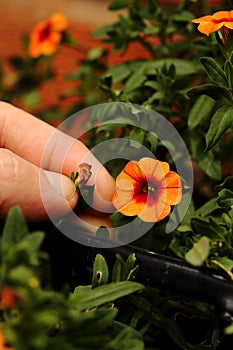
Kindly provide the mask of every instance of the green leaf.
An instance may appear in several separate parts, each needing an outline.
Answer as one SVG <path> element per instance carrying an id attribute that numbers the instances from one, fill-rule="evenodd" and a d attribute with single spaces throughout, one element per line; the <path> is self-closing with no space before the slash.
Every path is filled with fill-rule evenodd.
<path id="1" fill-rule="evenodd" d="M 114 83 L 121 81 L 125 79 L 130 75 L 132 71 L 131 67 L 130 62 L 126 62 L 126 63 L 121 64 L 111 67 L 107 70 L 107 74 L 110 74 L 112 77 Z"/>
<path id="2" fill-rule="evenodd" d="M 209 79 L 213 81 L 215 84 L 223 86 L 228 87 L 228 82 L 226 76 L 226 75 L 223 70 L 217 63 L 213 58 L 209 57 L 202 57 L 200 60 L 201 63 L 205 69 L 208 75 Z"/>
<path id="3" fill-rule="evenodd" d="M 221 180 L 222 176 L 222 166 L 220 161 L 217 156 L 214 152 L 214 150 L 206 151 L 205 150 L 205 141 L 204 137 L 193 130 L 193 131 L 190 132 L 190 139 L 192 151 L 193 156 L 198 165 L 203 171 L 206 174 L 211 178 L 217 180 Z"/>
<path id="4" fill-rule="evenodd" d="M 203 84 L 205 85 L 198 86 L 188 90 L 187 95 L 189 97 L 195 97 L 201 95 L 206 95 L 216 100 L 216 101 L 220 101 L 222 103 L 227 103 L 232 102 L 232 96 L 228 89 L 222 86 L 218 86 L 211 84 Z"/>
<path id="5" fill-rule="evenodd" d="M 229 176 L 225 178 L 223 182 L 224 183 L 220 183 L 222 184 L 216 186 L 217 190 L 224 189 L 224 188 L 233 191 L 233 176 Z"/>
<path id="6" fill-rule="evenodd" d="M 175 68 L 176 76 L 178 78 L 189 75 L 196 74 L 201 71 L 197 65 L 190 61 L 186 61 L 181 59 L 169 58 L 162 58 L 164 59 L 159 59 L 147 61 L 145 62 L 141 62 L 141 67 L 142 65 L 145 74 L 148 75 L 154 75 L 156 71 L 156 69 L 162 69 L 162 67 L 170 67 L 172 64 Z"/>
<path id="7" fill-rule="evenodd" d="M 132 327 L 117 321 L 113 321 L 113 329 L 114 333 L 117 333 L 116 337 L 108 343 L 109 349 L 119 349 L 121 348 L 127 350 L 144 350 L 144 344 L 142 335 Z"/>
<path id="8" fill-rule="evenodd" d="M 99 28 L 98 28 L 91 33 L 91 37 L 94 38 L 103 37 L 107 37 L 109 32 L 113 31 L 114 30 L 114 26 L 112 25 L 107 25 L 103 26 Z"/>
<path id="9" fill-rule="evenodd" d="M 37 232 L 33 232 L 31 233 L 27 236 L 22 239 L 20 243 L 20 247 L 22 247 L 24 244 L 27 248 L 27 249 L 30 253 L 34 253 L 38 251 L 39 251 L 40 248 L 45 236 L 44 232 L 38 231 Z"/>
<path id="10" fill-rule="evenodd" d="M 32 270 L 32 269 L 22 265 L 20 265 L 13 268 L 11 269 L 9 273 L 8 278 L 13 281 L 16 285 L 20 285 L 25 284 L 27 285 L 30 284 L 30 280 L 34 280 L 35 276 Z"/>
<path id="11" fill-rule="evenodd" d="M 122 281 L 124 282 L 119 282 L 115 283 L 115 282 L 108 284 L 102 285 L 97 288 L 89 290 L 90 291 L 86 290 L 86 293 L 80 292 L 79 287 L 75 289 L 74 293 L 70 297 L 70 302 L 72 306 L 73 306 L 75 310 L 84 310 L 99 306 L 109 302 L 112 302 L 117 299 L 135 292 L 139 290 L 144 288 L 143 285 L 136 282 L 126 281 Z"/>
<path id="12" fill-rule="evenodd" d="M 141 66 L 138 70 L 131 75 L 127 81 L 124 86 L 124 93 L 128 93 L 137 89 L 138 88 L 139 88 L 142 86 L 146 79 L 146 75 L 144 73 L 144 66 Z"/>
<path id="13" fill-rule="evenodd" d="M 92 286 L 94 288 L 101 285 L 106 284 L 108 281 L 108 277 L 109 273 L 108 270 L 108 266 L 105 259 L 104 258 L 101 254 L 97 254 L 95 258 L 94 264 L 93 267 Z"/>
<path id="14" fill-rule="evenodd" d="M 77 330 L 77 334 L 76 336 L 81 338 L 90 337 L 90 334 L 94 334 L 97 335 L 104 331 L 109 327 L 113 327 L 113 321 L 117 314 L 118 309 L 114 308 L 104 308 L 102 309 L 100 308 L 93 311 L 94 312 L 80 313 L 81 312 L 76 313 L 77 317 L 77 325 L 80 326 Z"/>
<path id="15" fill-rule="evenodd" d="M 176 13 L 171 15 L 171 19 L 178 22 L 192 22 L 190 21 L 194 18 L 193 14 L 188 11 L 183 11 L 180 13 Z"/>
<path id="16" fill-rule="evenodd" d="M 224 334 L 227 335 L 232 335 L 233 333 L 233 324 L 231 324 L 227 326 L 224 330 Z"/>
<path id="17" fill-rule="evenodd" d="M 145 143 L 146 143 L 153 154 L 155 153 L 157 148 L 159 144 L 159 141 L 156 134 L 151 132 L 147 132 L 149 133 L 146 133 L 145 138 Z"/>
<path id="18" fill-rule="evenodd" d="M 232 124 L 233 122 L 233 106 L 231 105 L 226 105 L 217 110 L 211 120 L 210 126 L 207 133 L 206 138 L 206 149 L 208 150 L 214 147 L 218 142 L 224 133 L 226 131 L 227 131 Z"/>
<path id="19" fill-rule="evenodd" d="M 225 257 L 215 257 L 214 260 L 219 261 L 217 262 L 221 263 L 221 265 L 225 267 L 225 269 L 229 270 L 230 272 L 233 268 L 233 260 L 230 259 Z"/>
<path id="20" fill-rule="evenodd" d="M 214 240 L 219 239 L 223 239 L 224 236 L 226 232 L 226 230 L 224 226 L 220 226 L 219 224 L 214 221 L 213 217 L 209 217 L 209 220 L 207 220 L 199 218 L 192 218 L 191 222 L 193 230 L 197 234 L 203 235 L 203 234 L 209 238 Z"/>
<path id="21" fill-rule="evenodd" d="M 210 250 L 210 242 L 208 238 L 209 237 L 203 236 L 197 242 L 193 244 L 193 246 L 185 255 L 185 260 L 190 264 L 194 266 L 201 266 L 207 258 L 209 254 Z"/>
<path id="22" fill-rule="evenodd" d="M 87 55 L 87 59 L 93 61 L 97 60 L 103 55 L 104 51 L 104 49 L 100 47 L 95 47 L 91 49 L 90 49 Z"/>
<path id="23" fill-rule="evenodd" d="M 28 92 L 24 94 L 23 93 L 22 100 L 23 104 L 24 104 L 30 108 L 34 108 L 38 106 L 39 105 L 41 100 L 40 99 L 40 93 L 36 90 L 32 90 Z"/>
<path id="24" fill-rule="evenodd" d="M 196 215 L 198 216 L 205 217 L 209 215 L 220 208 L 219 204 L 217 202 L 217 198 L 212 198 L 212 199 L 206 202 L 206 203 L 196 210 Z"/>
<path id="25" fill-rule="evenodd" d="M 27 69 L 27 67 L 28 63 L 25 61 L 24 60 L 22 57 L 18 56 L 13 56 L 11 57 L 10 58 L 10 62 L 12 66 L 18 70 L 22 70 Z"/>
<path id="26" fill-rule="evenodd" d="M 116 0 L 112 2 L 108 7 L 108 9 L 112 11 L 117 10 L 124 8 L 127 8 L 128 7 L 130 3 L 129 4 L 129 0 Z"/>
<path id="27" fill-rule="evenodd" d="M 62 36 L 61 43 L 64 44 L 65 44 L 71 47 L 75 48 L 77 47 L 77 43 L 74 37 L 69 34 L 68 32 L 64 31 L 62 32 Z"/>
<path id="28" fill-rule="evenodd" d="M 205 121 L 207 117 L 208 117 L 214 106 L 216 102 L 211 97 L 204 95 L 200 95 L 202 96 L 199 96 L 192 108 L 188 117 L 188 126 L 190 130 L 194 129 L 197 126 L 201 124 L 201 122 Z"/>
<path id="29" fill-rule="evenodd" d="M 230 61 L 226 61 L 224 66 L 224 70 L 227 78 L 229 88 L 232 89 L 233 85 L 233 65 Z"/>
<path id="30" fill-rule="evenodd" d="M 138 267 L 136 266 L 135 268 L 136 257 L 134 253 L 133 253 L 129 255 L 124 265 L 124 273 L 123 277 L 124 281 L 126 279 L 130 279 L 130 278 L 132 274 L 135 270 Z"/>
<path id="31" fill-rule="evenodd" d="M 122 273 L 124 265 L 124 262 L 122 257 L 118 254 L 116 254 L 116 260 L 113 267 L 112 272 L 112 282 L 120 282 L 122 279 Z"/>
<path id="32" fill-rule="evenodd" d="M 230 259 L 226 257 L 213 257 L 215 258 L 211 260 L 211 264 L 212 263 L 216 265 L 222 269 L 233 279 L 233 275 L 232 271 L 233 265 L 233 260 Z"/>
<path id="33" fill-rule="evenodd" d="M 138 128 L 133 128 L 129 135 L 130 143 L 133 147 L 137 148 L 141 148 L 141 146 L 143 143 L 145 135 L 145 130 Z"/>
<path id="34" fill-rule="evenodd" d="M 223 189 L 219 192 L 217 202 L 221 207 L 231 207 L 233 204 L 233 191 L 227 189 Z"/>
<path id="35" fill-rule="evenodd" d="M 6 221 L 3 231 L 2 238 L 2 244 L 5 245 L 3 244 L 13 245 L 19 242 L 26 236 L 29 234 L 28 228 L 21 210 L 17 205 L 9 210 Z"/>

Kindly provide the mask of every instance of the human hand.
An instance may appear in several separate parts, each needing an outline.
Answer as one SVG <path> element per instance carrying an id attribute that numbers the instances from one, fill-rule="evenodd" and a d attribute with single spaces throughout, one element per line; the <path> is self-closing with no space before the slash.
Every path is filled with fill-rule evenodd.
<path id="1" fill-rule="evenodd" d="M 91 153 L 83 143 L 62 132 L 57 130 L 50 125 L 15 107 L 4 102 L 0 102 L 0 213 L 0 217 L 5 217 L 12 206 L 16 205 L 20 206 L 25 217 L 29 221 L 44 220 L 48 218 L 47 211 L 54 216 L 61 216 L 66 214 L 74 208 L 78 200 L 78 195 L 74 185 L 69 177 L 72 171 L 78 171 L 77 167 L 88 158 L 88 163 L 92 166 L 91 170 L 92 174 L 89 180 L 88 184 L 95 184 L 93 201 L 93 205 L 99 212 L 110 213 L 112 208 L 111 200 L 115 187 L 115 183 L 113 179 L 107 171 Z M 54 134 L 56 136 L 46 152 L 44 151 Z M 46 198 L 46 210 L 43 202 Z"/>

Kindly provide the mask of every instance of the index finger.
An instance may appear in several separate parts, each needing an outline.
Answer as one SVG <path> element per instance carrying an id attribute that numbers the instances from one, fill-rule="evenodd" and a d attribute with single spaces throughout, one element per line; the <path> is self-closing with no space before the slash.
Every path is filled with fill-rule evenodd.
<path id="1" fill-rule="evenodd" d="M 0 147 L 8 149 L 32 163 L 45 169 L 61 173 L 70 176 L 72 171 L 77 172 L 79 164 L 85 162 L 91 165 L 92 174 L 88 184 L 92 184 L 95 186 L 93 202 L 93 207 L 102 212 L 112 212 L 113 209 L 111 201 L 113 193 L 115 189 L 115 183 L 112 177 L 102 165 L 92 154 L 85 145 L 81 142 L 33 116 L 13 106 L 0 101 Z"/>

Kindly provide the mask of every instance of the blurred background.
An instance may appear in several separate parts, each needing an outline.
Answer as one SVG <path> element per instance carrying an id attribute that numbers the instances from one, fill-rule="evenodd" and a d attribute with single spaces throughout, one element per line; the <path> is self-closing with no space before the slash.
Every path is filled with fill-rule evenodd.
<path id="1" fill-rule="evenodd" d="M 32 0 L 0 0 L 0 62 L 3 68 L 4 74 L 9 72 L 11 69 L 8 64 L 8 57 L 16 55 L 22 55 L 23 51 L 22 40 L 23 36 L 30 34 L 34 25 L 43 20 L 47 20 L 50 15 L 55 12 L 60 12 L 67 18 L 69 25 L 68 32 L 74 38 L 77 43 L 77 48 L 73 49 L 69 47 L 62 47 L 57 54 L 53 63 L 56 74 L 53 79 L 46 82 L 41 86 L 42 99 L 40 108 L 52 105 L 56 105 L 60 94 L 64 91 L 72 87 L 72 82 L 65 80 L 64 76 L 68 73 L 72 72 L 77 69 L 86 52 L 91 48 L 100 44 L 100 40 L 91 38 L 91 33 L 94 29 L 106 24 L 112 23 L 117 19 L 119 11 L 112 12 L 108 10 L 108 5 L 112 2 L 109 0 Z M 63 105 L 71 104 L 72 100 L 69 101 L 65 100 Z"/>

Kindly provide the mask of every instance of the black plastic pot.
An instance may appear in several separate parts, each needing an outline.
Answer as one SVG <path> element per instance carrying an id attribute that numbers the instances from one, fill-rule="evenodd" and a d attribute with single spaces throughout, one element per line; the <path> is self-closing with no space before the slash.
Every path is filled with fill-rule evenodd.
<path id="1" fill-rule="evenodd" d="M 120 254 L 123 258 L 127 258 L 129 254 L 135 253 L 139 267 L 136 279 L 145 285 L 153 287 L 196 300 L 205 302 L 215 306 L 217 317 L 221 323 L 223 328 L 233 321 L 233 282 L 217 272 L 199 268 L 193 268 L 181 260 L 158 254 L 130 245 L 119 246 L 106 248 L 108 241 L 80 232 L 77 234 L 82 235 L 82 241 L 88 243 L 88 245 L 78 243 L 66 237 L 57 230 L 47 235 L 46 246 L 51 258 L 52 273 L 54 285 L 54 288 L 59 289 L 67 283 L 74 287 L 81 284 L 90 284 L 90 277 L 87 273 L 87 267 L 92 268 L 96 254 L 102 254 L 111 268 L 115 260 L 115 254 Z M 219 349 L 229 350 L 233 348 L 233 336 L 222 336 L 222 340 Z"/>

